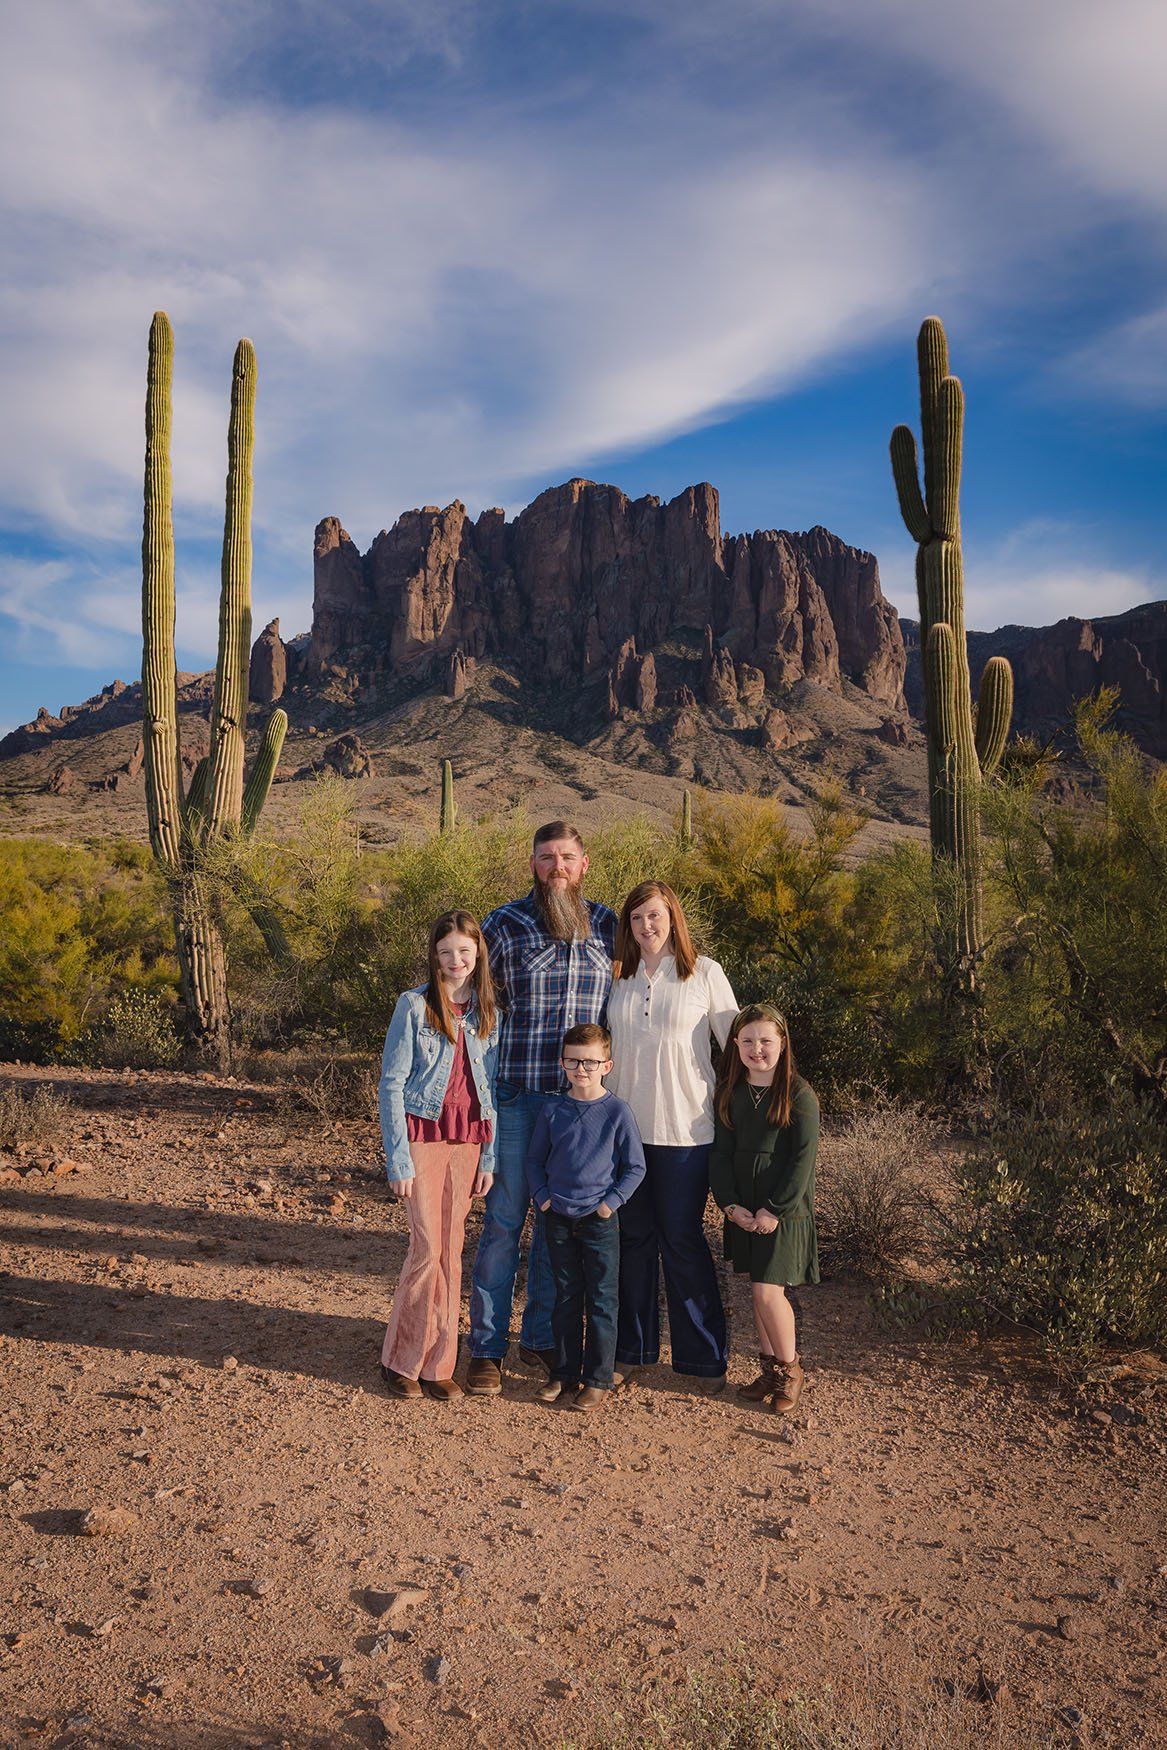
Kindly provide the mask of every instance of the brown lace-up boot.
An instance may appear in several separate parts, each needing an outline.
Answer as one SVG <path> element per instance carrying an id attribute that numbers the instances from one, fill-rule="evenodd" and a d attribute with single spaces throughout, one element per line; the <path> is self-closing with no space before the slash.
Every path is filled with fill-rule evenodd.
<path id="1" fill-rule="evenodd" d="M 771 1409 L 778 1414 L 790 1413 L 795 1409 L 801 1394 L 804 1378 L 804 1372 L 797 1355 L 790 1363 L 775 1363 L 774 1381 L 769 1399 Z"/>
<path id="2" fill-rule="evenodd" d="M 754 1402 L 761 1402 L 769 1398 L 776 1390 L 779 1382 L 775 1379 L 775 1371 L 779 1364 L 774 1356 L 761 1353 L 758 1359 L 762 1370 L 758 1378 L 737 1388 L 737 1395 L 746 1400 Z"/>

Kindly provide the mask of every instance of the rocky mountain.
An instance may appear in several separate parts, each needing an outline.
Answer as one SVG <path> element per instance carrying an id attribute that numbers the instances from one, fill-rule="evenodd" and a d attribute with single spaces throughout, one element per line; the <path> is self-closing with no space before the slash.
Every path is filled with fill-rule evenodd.
<path id="1" fill-rule="evenodd" d="M 969 659 L 974 691 L 989 656 L 1004 654 L 1013 665 L 1016 690 L 1014 731 L 1046 739 L 1065 725 L 1074 701 L 1091 694 L 1101 686 L 1117 686 L 1120 691 L 1119 725 L 1149 754 L 1167 760 L 1167 602 L 1152 602 L 1116 615 L 1083 619 L 1069 616 L 1050 627 L 1037 628 L 1009 625 L 988 633 L 972 632 L 968 635 Z M 922 717 L 922 685 L 917 622 L 905 619 L 901 621 L 907 657 L 905 692 L 912 715 Z"/>
<path id="2" fill-rule="evenodd" d="M 357 689 L 390 675 L 440 676 L 488 656 L 534 684 L 563 688 L 608 677 L 611 704 L 632 704 L 638 687 L 665 704 L 645 661 L 675 634 L 688 630 L 702 642 L 700 686 L 708 692 L 715 663 L 717 703 L 736 702 L 746 667 L 745 688 L 781 690 L 803 680 L 838 690 L 848 680 L 890 711 L 903 710 L 904 653 L 895 611 L 881 593 L 876 560 L 819 527 L 803 535 L 771 530 L 723 537 L 717 491 L 705 483 L 664 504 L 654 496 L 631 501 L 616 488 L 576 479 L 544 492 L 511 522 L 497 509 L 471 520 L 461 502 L 406 513 L 362 555 L 335 516 L 317 526 L 312 636 L 292 677 L 307 680 L 345 679 Z"/>
<path id="3" fill-rule="evenodd" d="M 297 781 L 327 769 L 351 780 L 362 831 L 371 843 L 431 821 L 441 760 L 453 759 L 465 819 L 511 805 L 600 823 L 625 806 L 672 819 L 686 786 L 774 795 L 795 809 L 838 780 L 869 812 L 873 831 L 921 831 L 927 817 L 917 629 L 882 597 L 876 559 L 823 529 L 723 535 L 715 489 L 696 485 L 672 500 L 630 499 L 615 487 L 574 480 L 544 492 L 511 522 L 497 509 L 471 520 L 461 502 L 406 512 L 362 554 L 335 516 L 315 529 L 312 631 L 286 642 L 275 619 L 256 637 L 249 670 L 255 725 L 278 699 L 292 724 L 266 818 L 293 827 L 304 791 Z M 72 833 L 144 830 L 140 684 L 117 681 L 83 705 L 47 711 L 0 741 L 1 829 Z M 1149 752 L 1167 759 L 1167 602 L 1117 616 L 968 635 L 974 685 L 990 654 L 1002 652 L 1015 664 L 1018 729 L 1045 737 L 1065 722 L 1074 699 L 1107 682 L 1122 688 L 1123 724 Z M 208 746 L 212 676 L 181 675 L 178 696 L 184 762 L 189 772 Z"/>

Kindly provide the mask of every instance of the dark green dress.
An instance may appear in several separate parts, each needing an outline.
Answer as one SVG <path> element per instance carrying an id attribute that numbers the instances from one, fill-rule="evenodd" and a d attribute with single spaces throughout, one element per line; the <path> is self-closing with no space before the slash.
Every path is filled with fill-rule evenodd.
<path id="1" fill-rule="evenodd" d="M 749 1234 L 727 1219 L 724 1232 L 724 1254 L 738 1273 L 748 1273 L 752 1281 L 788 1285 L 820 1280 L 813 1209 L 815 1169 L 819 1131 L 819 1104 L 811 1086 L 797 1077 L 793 1089 L 791 1124 L 778 1129 L 767 1118 L 768 1095 L 756 1109 L 744 1078 L 735 1088 L 731 1101 L 732 1130 L 717 1117 L 709 1167 L 711 1192 L 721 1208 L 738 1203 L 753 1212 L 764 1206 L 779 1218 L 779 1227 L 770 1235 Z"/>

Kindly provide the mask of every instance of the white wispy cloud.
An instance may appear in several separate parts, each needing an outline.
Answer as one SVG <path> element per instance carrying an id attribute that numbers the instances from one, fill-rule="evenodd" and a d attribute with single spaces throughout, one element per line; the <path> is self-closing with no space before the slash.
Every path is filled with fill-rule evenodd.
<path id="1" fill-rule="evenodd" d="M 908 0 L 724 1 L 609 0 L 599 22 L 623 31 L 620 56 L 534 61 L 507 81 L 475 72 L 507 7 L 461 0 L 256 4 L 43 0 L 10 17 L 0 79 L 0 191 L 8 269 L 0 304 L 0 396 L 20 413 L 0 427 L 0 517 L 80 556 L 40 575 L 41 620 L 4 605 L 26 646 L 68 655 L 86 624 L 133 663 L 146 331 L 154 308 L 168 308 L 176 327 L 174 466 L 178 536 L 200 553 L 221 519 L 229 368 L 236 337 L 250 334 L 261 361 L 256 468 L 257 624 L 282 608 L 286 630 L 300 629 L 310 598 L 310 531 L 321 514 L 341 513 L 362 545 L 402 507 L 427 501 L 513 504 L 524 484 L 698 425 L 738 404 L 791 385 L 935 305 L 972 311 L 1031 271 L 1038 240 L 1071 239 L 1109 197 L 1161 218 L 1165 119 L 1145 42 L 1160 28 L 1149 0 L 1118 0 L 1103 13 L 1079 0 L 961 8 Z M 213 646 L 213 583 L 198 584 L 199 556 L 179 595 L 188 648 Z M 928 104 L 879 107 L 885 73 Z M 588 43 L 595 14 L 563 6 L 556 17 Z M 850 57 L 848 83 L 814 58 L 825 42 Z M 517 27 L 537 22 L 539 9 L 511 8 Z"/>

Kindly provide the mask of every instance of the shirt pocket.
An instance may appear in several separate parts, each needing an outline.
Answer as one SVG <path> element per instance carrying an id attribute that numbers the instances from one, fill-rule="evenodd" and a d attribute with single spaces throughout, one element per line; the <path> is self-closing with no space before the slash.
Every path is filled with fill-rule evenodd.
<path id="1" fill-rule="evenodd" d="M 551 996 L 562 982 L 562 967 L 558 944 L 553 943 L 536 949 L 524 956 L 521 964 L 523 981 L 529 1002 L 536 1006 L 543 1000 Z"/>
<path id="2" fill-rule="evenodd" d="M 605 979 L 610 979 L 612 963 L 610 955 L 601 943 L 588 939 L 582 944 L 584 963 L 597 975 Z"/>

